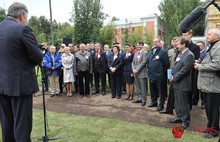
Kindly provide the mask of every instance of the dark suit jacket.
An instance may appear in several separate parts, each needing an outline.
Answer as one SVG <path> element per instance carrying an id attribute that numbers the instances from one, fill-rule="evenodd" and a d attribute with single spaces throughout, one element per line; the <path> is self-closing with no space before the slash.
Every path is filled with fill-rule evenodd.
<path id="1" fill-rule="evenodd" d="M 123 72 L 123 62 L 122 57 L 120 53 L 118 53 L 117 57 L 114 61 L 114 54 L 110 55 L 108 62 L 109 72 L 111 74 L 122 74 Z M 115 66 L 116 70 L 114 73 L 112 72 L 111 72 L 110 68 L 112 67 L 113 69 Z"/>
<path id="2" fill-rule="evenodd" d="M 43 55 L 33 34 L 31 29 L 27 26 L 23 24 L 18 23 L 14 18 L 8 17 L 4 21 L 0 23 L 0 72 L 1 70 L 0 77 L 0 94 L 11 96 L 31 95 L 39 90 L 37 82 L 37 79 L 35 71 L 35 65 L 40 65 L 41 61 L 42 61 Z"/>
<path id="3" fill-rule="evenodd" d="M 194 56 L 192 52 L 188 49 L 181 55 L 180 60 L 176 62 L 174 66 L 172 71 L 172 75 L 174 79 L 173 85 L 174 89 L 180 90 L 183 91 L 190 91 L 191 89 L 191 73 L 194 63 Z"/>
<path id="4" fill-rule="evenodd" d="M 133 72 L 132 69 L 132 65 L 131 65 L 133 60 L 134 54 L 133 52 L 130 52 L 129 56 L 126 57 L 126 53 L 122 56 L 124 67 L 124 71 L 122 72 L 127 73 L 132 73 Z"/>
<path id="5" fill-rule="evenodd" d="M 106 53 L 102 51 L 100 51 L 100 57 L 98 58 L 97 59 L 96 54 L 92 54 L 93 56 L 94 61 L 92 62 L 94 63 L 93 66 L 93 72 L 105 73 L 104 74 L 106 73 L 106 68 L 108 61 L 107 60 Z"/>
<path id="6" fill-rule="evenodd" d="M 189 50 L 194 54 L 195 60 L 198 60 L 200 57 L 200 49 L 196 44 L 191 41 L 189 45 Z"/>
<path id="7" fill-rule="evenodd" d="M 153 49 L 150 51 L 149 56 L 148 65 L 149 79 L 152 81 L 156 81 L 160 79 L 165 79 L 167 69 L 169 68 L 169 60 L 168 55 L 166 51 L 160 47 L 157 47 L 157 49 L 155 53 L 153 55 Z"/>

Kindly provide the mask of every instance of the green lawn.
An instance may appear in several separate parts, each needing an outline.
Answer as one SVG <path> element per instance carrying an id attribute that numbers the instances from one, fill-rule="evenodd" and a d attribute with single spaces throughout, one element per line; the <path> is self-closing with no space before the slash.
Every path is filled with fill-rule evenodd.
<path id="1" fill-rule="evenodd" d="M 197 133 L 195 132 L 185 131 L 183 137 L 179 139 L 173 138 L 171 128 L 166 128 L 150 126 L 151 125 L 133 123 L 112 119 L 89 117 L 68 114 L 49 112 L 47 112 L 47 116 L 48 124 L 47 122 L 48 131 L 47 131 L 49 138 L 59 138 L 54 142 L 170 142 L 174 141 L 189 142 L 214 142 L 218 141 L 218 138 L 208 140 L 202 137 L 203 134 Z M 43 141 L 39 139 L 41 139 L 44 134 L 43 115 L 43 110 L 34 110 L 33 117 L 32 142 Z M 0 141 L 2 141 L 1 137 Z"/>
<path id="2" fill-rule="evenodd" d="M 213 142 L 218 140 L 218 138 L 208 140 L 202 137 L 203 134 L 192 132 L 186 131 L 181 139 L 177 139 L 173 138 L 172 134 L 172 130 L 170 128 L 166 128 L 156 127 L 148 125 L 133 123 L 111 119 L 100 118 L 80 116 L 60 113 L 49 112 L 47 113 L 48 127 L 48 132 L 49 138 L 59 138 L 56 142 L 150 142 L 159 141 L 163 142 L 178 141 L 192 142 L 213 141 Z M 42 135 L 44 135 L 43 118 L 43 112 L 40 110 L 34 110 L 33 125 L 33 129 L 32 134 L 33 142 L 38 141 L 37 139 L 41 138 Z"/>

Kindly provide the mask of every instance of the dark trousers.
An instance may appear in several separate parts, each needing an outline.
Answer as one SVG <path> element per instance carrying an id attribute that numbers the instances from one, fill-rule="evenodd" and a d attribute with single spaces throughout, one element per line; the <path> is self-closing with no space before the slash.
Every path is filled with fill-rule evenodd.
<path id="1" fill-rule="evenodd" d="M 89 76 L 89 83 L 92 87 L 93 83 L 93 73 L 90 73 Z"/>
<path id="2" fill-rule="evenodd" d="M 122 75 L 122 91 L 126 91 L 126 83 L 124 79 L 124 75 Z"/>
<path id="3" fill-rule="evenodd" d="M 106 92 L 106 74 L 104 73 L 95 72 L 94 74 L 95 84 L 96 91 L 99 92 L 99 88 L 100 84 L 99 86 L 100 82 L 100 78 L 101 79 L 102 93 L 103 91 Z"/>
<path id="4" fill-rule="evenodd" d="M 75 80 L 74 84 L 75 92 L 78 92 L 78 76 L 75 75 Z"/>
<path id="5" fill-rule="evenodd" d="M 33 99 L 33 95 L 15 97 L 7 96 L 0 94 L 0 115 L 2 131 L 2 138 L 3 142 L 31 142 L 31 138 L 32 124 L 32 111 L 33 103 L 32 105 Z"/>
<path id="6" fill-rule="evenodd" d="M 177 118 L 182 120 L 183 122 L 184 123 L 189 124 L 190 122 L 190 109 L 189 100 L 187 95 L 190 93 L 186 91 L 182 91 L 175 89 L 174 90 L 174 98 L 175 98 L 174 102 Z"/>
<path id="7" fill-rule="evenodd" d="M 170 112 L 173 112 L 174 104 L 174 90 L 172 82 L 170 85 L 169 92 L 169 96 L 168 97 L 166 110 Z"/>
<path id="8" fill-rule="evenodd" d="M 206 93 L 205 105 L 207 118 L 208 120 L 207 127 L 217 131 L 219 130 L 219 112 L 220 98 L 220 94 L 218 93 Z"/>
<path id="9" fill-rule="evenodd" d="M 60 69 L 59 72 L 59 84 L 60 92 L 63 92 L 63 69 Z"/>
<path id="10" fill-rule="evenodd" d="M 195 104 L 197 104 L 199 100 L 199 91 L 197 87 L 198 72 L 198 71 L 194 69 L 193 68 L 191 77 L 192 81 L 192 90 L 191 94 L 192 100 L 191 102 Z"/>
<path id="11" fill-rule="evenodd" d="M 205 93 L 201 91 L 200 90 L 201 103 L 201 105 L 205 105 L 206 93 Z"/>
<path id="12" fill-rule="evenodd" d="M 124 75 L 120 74 L 111 74 L 111 85 L 112 97 L 116 97 L 116 95 L 119 97 L 121 97 L 121 93 L 123 92 L 121 92 L 122 86 L 122 76 Z"/>
<path id="13" fill-rule="evenodd" d="M 151 98 L 151 102 L 155 104 L 157 103 L 157 99 L 159 95 L 160 97 L 160 99 L 159 106 L 163 107 L 165 102 L 165 92 L 166 90 L 164 86 L 164 83 L 166 83 L 164 79 L 161 79 L 157 81 L 150 81 L 150 86 Z"/>
<path id="14" fill-rule="evenodd" d="M 89 71 L 81 71 L 79 72 L 78 73 L 79 88 L 79 94 L 83 96 L 86 95 L 86 96 L 90 94 L 89 81 L 90 74 Z M 85 91 L 84 89 L 85 87 Z"/>
<path id="15" fill-rule="evenodd" d="M 108 73 L 107 72 L 108 76 L 108 81 L 109 87 L 111 90 L 111 75 Z"/>

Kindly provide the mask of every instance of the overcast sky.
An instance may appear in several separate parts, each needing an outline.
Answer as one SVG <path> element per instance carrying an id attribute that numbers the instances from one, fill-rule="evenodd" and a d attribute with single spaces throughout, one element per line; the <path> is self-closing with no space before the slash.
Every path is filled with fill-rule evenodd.
<path id="1" fill-rule="evenodd" d="M 159 14 L 158 6 L 161 0 L 101 0 L 101 4 L 103 5 L 103 12 L 111 16 L 104 22 L 106 22 L 110 21 L 111 17 L 115 16 L 120 19 L 140 18 L 150 14 L 155 13 Z M 36 16 L 38 17 L 42 15 L 44 15 L 48 20 L 50 17 L 49 4 L 49 0 L 0 0 L 0 7 L 2 7 L 6 9 L 15 1 L 21 2 L 25 4 L 28 7 L 29 11 L 29 18 L 32 16 Z M 57 22 L 68 22 L 70 17 L 70 13 L 72 10 L 73 4 L 73 0 L 51 0 L 52 6 L 52 14 L 54 20 L 55 18 Z"/>

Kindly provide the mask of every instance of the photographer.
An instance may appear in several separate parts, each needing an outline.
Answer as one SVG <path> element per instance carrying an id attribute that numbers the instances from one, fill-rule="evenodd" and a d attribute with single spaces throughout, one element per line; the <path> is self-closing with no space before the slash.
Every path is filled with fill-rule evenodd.
<path id="1" fill-rule="evenodd" d="M 48 75 L 46 74 L 47 70 L 47 69 L 43 64 L 42 62 L 42 71 L 44 76 L 43 80 L 44 78 L 45 87 L 45 91 L 49 91 L 48 87 L 49 89 L 48 85 L 49 87 L 48 82 Z M 44 42 L 38 46 L 40 47 L 40 48 L 44 56 L 47 52 L 48 54 L 48 44 L 45 42 Z M 38 71 L 37 69 L 37 75 L 38 73 L 39 69 Z"/>

